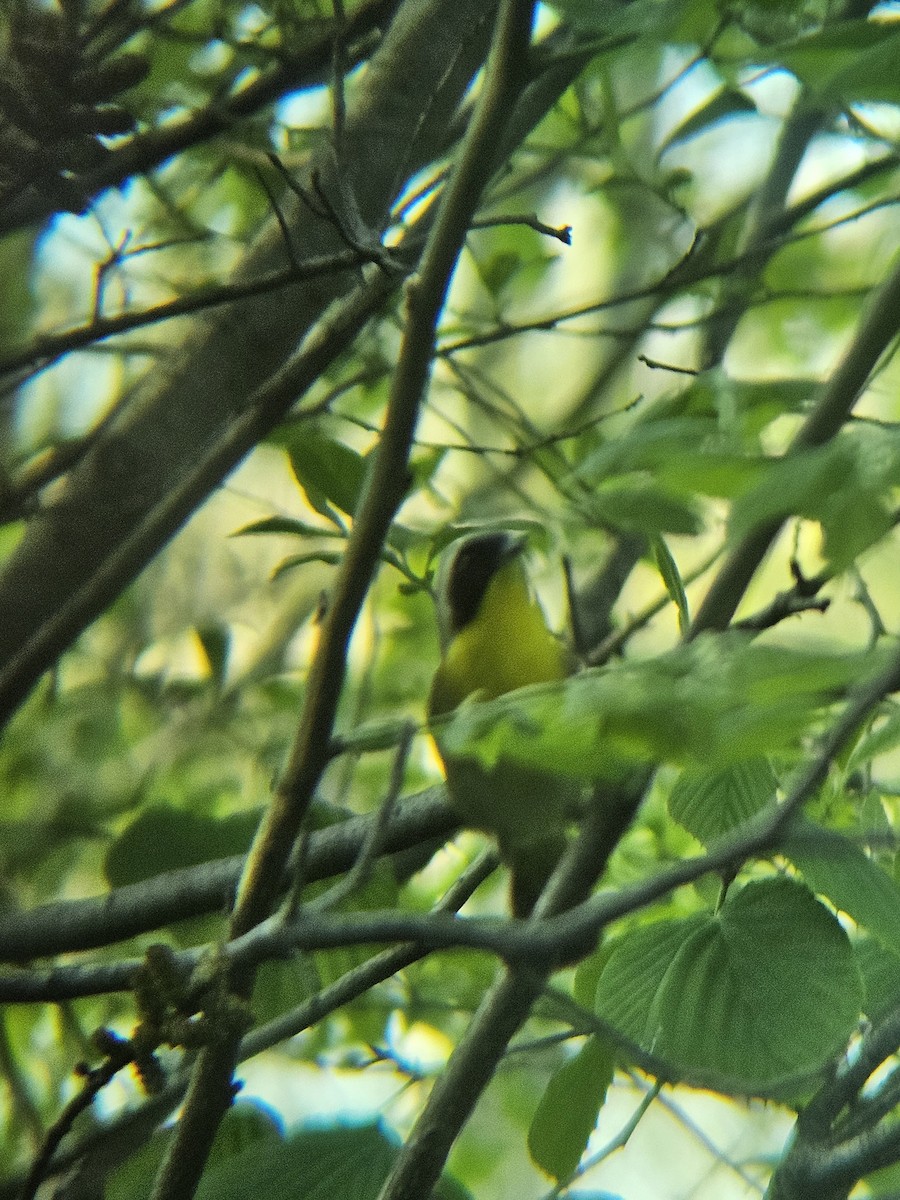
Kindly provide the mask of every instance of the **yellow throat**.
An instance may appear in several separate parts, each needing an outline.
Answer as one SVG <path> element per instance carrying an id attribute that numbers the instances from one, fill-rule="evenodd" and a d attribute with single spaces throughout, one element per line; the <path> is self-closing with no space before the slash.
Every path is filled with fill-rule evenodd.
<path id="1" fill-rule="evenodd" d="M 483 699 L 491 699 L 528 684 L 558 680 L 570 673 L 568 649 L 549 630 L 542 610 L 531 593 L 521 559 L 517 553 L 495 570 L 474 617 L 452 636 L 432 685 L 429 710 L 433 716 L 451 711 L 468 696 L 478 692 Z"/>

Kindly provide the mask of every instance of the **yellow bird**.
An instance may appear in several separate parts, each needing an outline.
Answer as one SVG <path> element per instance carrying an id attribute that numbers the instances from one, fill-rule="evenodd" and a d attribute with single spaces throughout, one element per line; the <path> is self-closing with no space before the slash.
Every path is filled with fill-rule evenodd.
<path id="1" fill-rule="evenodd" d="M 569 649 L 550 631 L 543 612 L 530 587 L 523 560 L 524 537 L 503 531 L 473 534 L 458 541 L 445 553 L 437 572 L 436 589 L 442 657 L 431 686 L 428 705 L 429 720 L 450 713 L 469 697 L 489 700 L 528 684 L 561 680 L 571 673 L 575 662 Z M 502 857 L 511 870 L 512 909 L 516 916 L 528 915 L 565 847 L 565 824 L 582 789 L 573 780 L 501 760 L 488 769 L 473 759 L 454 758 L 443 753 L 439 723 L 432 731 L 445 768 L 449 798 L 466 826 L 494 834 Z"/>

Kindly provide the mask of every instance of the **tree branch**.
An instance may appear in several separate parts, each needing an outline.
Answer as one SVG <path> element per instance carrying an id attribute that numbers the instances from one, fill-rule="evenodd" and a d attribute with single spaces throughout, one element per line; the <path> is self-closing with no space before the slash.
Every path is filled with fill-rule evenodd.
<path id="1" fill-rule="evenodd" d="M 493 147 L 484 138 L 506 116 L 515 97 L 514 74 L 502 86 L 503 108 L 499 114 L 479 103 L 425 245 L 417 278 L 409 284 L 405 327 L 382 432 L 368 485 L 360 505 L 308 677 L 301 721 L 288 764 L 254 842 L 238 892 L 230 930 L 235 939 L 266 917 L 277 899 L 278 884 L 328 756 L 328 749 L 344 678 L 349 638 L 380 559 L 382 545 L 407 489 L 408 462 L 416 421 L 432 363 L 436 325 L 457 258 L 493 161 Z M 220 1121 L 231 1102 L 232 1077 L 240 1041 L 235 1031 L 200 1052 L 175 1137 L 154 1185 L 152 1200 L 187 1200 L 196 1190 Z M 491 62 L 483 95 L 493 98 L 498 86 Z M 531 5 L 527 5 L 528 28 L 515 69 L 521 70 L 530 32 Z M 252 984 L 253 971 L 240 976 L 240 993 L 247 995 Z M 426 26 L 418 3 L 414 19 L 420 38 Z M 484 121 L 484 112 L 491 112 L 492 122 Z"/>
<path id="2" fill-rule="evenodd" d="M 239 1060 L 243 1062 L 300 1033 L 421 958 L 427 953 L 416 945 L 398 945 L 382 952 L 353 968 L 294 1008 L 274 1018 L 247 1035 L 240 1043 Z M 150 1097 L 136 1109 L 124 1113 L 82 1135 L 76 1143 L 53 1156 L 42 1174 L 45 1179 L 80 1164 L 80 1176 L 92 1179 L 106 1175 L 145 1141 L 156 1127 L 183 1099 L 189 1080 L 189 1071 L 183 1070 L 173 1076 L 160 1094 Z M 456 912 L 497 865 L 497 855 L 487 851 L 461 873 L 435 907 L 434 912 Z M 13 1177 L 0 1185 L 0 1200 L 17 1200 L 25 1179 Z"/>
<path id="3" fill-rule="evenodd" d="M 166 873 L 92 898 L 56 902 L 0 917 L 0 962 L 14 963 L 103 947 L 190 917 L 229 911 L 246 857 L 241 855 Z M 386 855 L 454 834 L 459 820 L 444 799 L 444 789 L 436 787 L 399 802 L 383 834 L 380 852 Z M 354 865 L 375 819 L 367 814 L 310 833 L 303 861 L 304 878 L 309 883 L 337 876 Z M 294 876 L 290 866 L 280 884 L 286 890 Z M 53 968 L 47 970 L 48 985 Z"/>
<path id="4" fill-rule="evenodd" d="M 95 570 L 64 595 L 53 612 L 47 612 L 20 648 L 10 647 L 0 675 L 0 727 L 10 719 L 40 675 L 52 664 L 74 636 L 114 599 L 247 452 L 279 422 L 295 401 L 379 309 L 396 284 L 380 270 L 372 267 L 355 289 L 324 312 L 310 331 L 299 350 L 252 395 L 240 414 L 230 420 L 203 450 L 195 446 L 193 461 L 165 495 L 158 498 L 147 513 L 121 531 L 121 539 L 108 546 Z M 91 457 L 104 452 L 98 439 Z M 61 578 L 57 576 L 49 590 L 53 593 Z"/>
<path id="5" fill-rule="evenodd" d="M 866 306 L 857 333 L 831 377 L 820 389 L 812 410 L 786 451 L 785 456 L 824 444 L 836 435 L 847 418 L 878 362 L 900 330 L 900 258 L 891 273 Z M 706 630 L 726 628 L 749 584 L 787 517 L 772 519 L 750 532 L 733 550 L 719 572 L 695 617 L 691 632 L 692 637 Z"/>

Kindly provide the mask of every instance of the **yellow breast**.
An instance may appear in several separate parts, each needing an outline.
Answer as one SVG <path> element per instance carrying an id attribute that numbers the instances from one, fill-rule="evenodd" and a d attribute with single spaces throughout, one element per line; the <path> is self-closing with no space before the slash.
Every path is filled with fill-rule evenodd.
<path id="1" fill-rule="evenodd" d="M 470 695 L 477 692 L 485 699 L 492 699 L 522 686 L 561 679 L 570 673 L 569 654 L 564 644 L 548 630 L 542 610 L 530 592 L 521 563 L 517 559 L 498 570 L 488 587 L 476 618 L 453 638 L 434 678 L 429 705 L 431 716 L 449 712 Z"/>

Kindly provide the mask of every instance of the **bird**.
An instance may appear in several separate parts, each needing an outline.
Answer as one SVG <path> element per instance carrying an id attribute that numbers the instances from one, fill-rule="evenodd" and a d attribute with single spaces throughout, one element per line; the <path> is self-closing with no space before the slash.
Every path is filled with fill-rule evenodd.
<path id="1" fill-rule="evenodd" d="M 495 835 L 501 857 L 511 872 L 511 904 L 513 916 L 528 916 L 566 846 L 566 825 L 582 789 L 573 780 L 501 758 L 489 768 L 472 759 L 446 753 L 441 742 L 441 720 L 470 698 L 491 700 L 529 684 L 560 681 L 572 673 L 576 661 L 569 647 L 552 632 L 530 585 L 525 563 L 526 537 L 504 529 L 470 534 L 457 540 L 443 554 L 434 578 L 441 657 L 431 684 L 427 708 L 433 739 L 444 766 L 449 800 L 465 826 Z"/>

